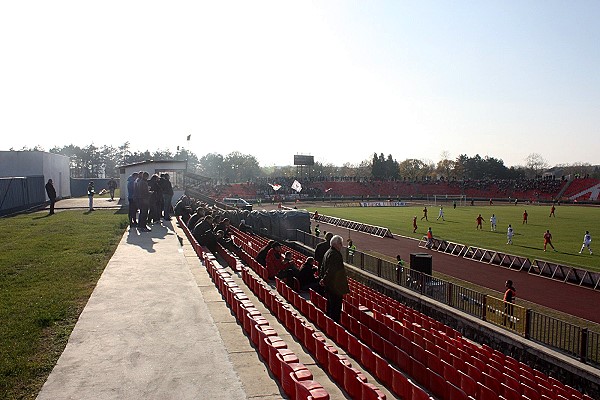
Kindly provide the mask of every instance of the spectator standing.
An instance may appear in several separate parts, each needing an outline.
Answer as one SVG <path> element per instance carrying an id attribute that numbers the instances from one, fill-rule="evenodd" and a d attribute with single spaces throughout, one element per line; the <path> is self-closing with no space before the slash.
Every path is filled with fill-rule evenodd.
<path id="1" fill-rule="evenodd" d="M 590 234 L 589 231 L 586 231 L 583 239 L 583 243 L 580 251 L 578 252 L 581 254 L 585 247 L 586 248 L 589 250 L 589 254 L 592 255 L 593 253 L 591 247 L 590 247 L 592 239 Z"/>
<path id="2" fill-rule="evenodd" d="M 128 209 L 128 217 L 130 226 L 137 227 L 137 207 L 134 198 L 134 190 L 135 182 L 137 179 L 139 173 L 135 172 L 128 177 L 127 182 Z"/>
<path id="3" fill-rule="evenodd" d="M 513 306 L 516 295 L 516 289 L 514 288 L 512 280 L 507 280 L 505 284 L 505 291 L 503 299 L 505 308 L 503 325 L 507 326 L 507 320 L 510 320 L 510 327 L 512 328 L 514 327 L 513 316 L 514 306 Z"/>
<path id="4" fill-rule="evenodd" d="M 54 187 L 52 179 L 48 179 L 48 181 L 45 186 L 45 189 L 50 202 L 50 206 L 49 215 L 53 215 L 55 213 L 54 209 L 57 195 L 56 196 L 56 191 Z"/>
<path id="5" fill-rule="evenodd" d="M 159 182 L 159 184 L 162 190 L 163 202 L 163 217 L 165 221 L 171 220 L 170 213 L 171 212 L 172 200 L 174 192 L 170 180 L 170 175 L 167 173 L 161 175 Z"/>
<path id="6" fill-rule="evenodd" d="M 429 227 L 426 235 L 427 239 L 426 247 L 430 249 L 432 248 L 433 244 L 433 238 L 432 229 L 433 228 Z"/>
<path id="7" fill-rule="evenodd" d="M 335 321 L 339 322 L 341 315 L 343 295 L 350 292 L 341 250 L 343 246 L 343 238 L 338 235 L 334 235 L 331 239 L 330 244 L 330 248 L 326 253 L 323 260 L 323 274 L 320 283 L 325 289 L 327 300 L 327 310 L 326 314 Z"/>
<path id="8" fill-rule="evenodd" d="M 160 222 L 161 213 L 162 207 L 161 208 L 162 198 L 162 191 L 159 184 L 159 177 L 157 174 L 153 174 L 148 183 L 150 192 L 151 192 L 150 198 L 149 211 L 149 219 L 151 223 L 155 224 Z"/>
<path id="9" fill-rule="evenodd" d="M 547 244 L 548 245 L 555 251 L 557 251 L 554 247 L 552 243 L 552 236 L 548 229 L 544 234 L 544 251 L 546 251 Z"/>
<path id="10" fill-rule="evenodd" d="M 107 184 L 109 190 L 110 198 L 111 198 L 110 201 L 114 201 L 114 197 L 116 188 L 117 188 L 117 184 L 116 180 L 112 177 L 111 177 Z"/>
<path id="11" fill-rule="evenodd" d="M 356 247 L 351 239 L 349 239 L 347 248 L 348 250 L 348 263 L 353 264 L 353 261 L 354 255 L 356 251 Z"/>
<path id="12" fill-rule="evenodd" d="M 507 231 L 507 244 L 512 245 L 512 239 L 514 235 L 514 232 L 512 227 L 509 223 Z"/>
<path id="13" fill-rule="evenodd" d="M 87 192 L 89 208 L 89 211 L 94 211 L 93 204 L 93 200 L 95 192 L 94 186 L 94 182 L 92 181 L 91 181 L 88 183 Z"/>
<path id="14" fill-rule="evenodd" d="M 317 245 L 315 249 L 314 255 L 314 259 L 318 264 L 319 273 L 319 277 L 321 277 L 322 271 L 323 260 L 325 253 L 329 250 L 330 246 L 330 241 L 333 236 L 332 232 L 328 232 L 325 236 L 325 240 Z"/>
<path id="15" fill-rule="evenodd" d="M 145 171 L 140 174 L 138 174 L 138 178 L 135 185 L 135 202 L 138 204 L 139 210 L 138 227 L 140 231 L 145 232 L 152 230 L 147 226 L 149 210 L 150 198 L 150 192 L 148 182 L 149 173 Z"/>

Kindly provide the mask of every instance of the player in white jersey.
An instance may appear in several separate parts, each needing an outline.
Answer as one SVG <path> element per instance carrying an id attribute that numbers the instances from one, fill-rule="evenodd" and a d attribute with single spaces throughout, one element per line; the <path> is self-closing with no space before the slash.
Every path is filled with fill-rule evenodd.
<path id="1" fill-rule="evenodd" d="M 512 238 L 514 234 L 513 228 L 512 228 L 510 224 L 509 225 L 507 231 L 507 244 L 511 244 L 512 246 Z"/>
<path id="2" fill-rule="evenodd" d="M 581 254 L 585 247 L 586 248 L 588 249 L 590 254 L 593 254 L 592 251 L 591 247 L 590 247 L 592 239 L 590 234 L 589 231 L 586 231 L 584 236 L 583 243 L 583 244 L 580 251 L 578 252 Z"/>

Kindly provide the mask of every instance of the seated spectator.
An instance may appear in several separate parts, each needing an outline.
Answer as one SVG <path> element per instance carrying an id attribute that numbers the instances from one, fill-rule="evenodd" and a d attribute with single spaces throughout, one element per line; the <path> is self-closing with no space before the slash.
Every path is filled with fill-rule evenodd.
<path id="1" fill-rule="evenodd" d="M 187 196 L 183 195 L 177 202 L 174 208 L 174 212 L 176 216 L 180 216 L 183 221 L 187 222 L 193 212 L 192 211 L 190 199 Z"/>
<path id="2" fill-rule="evenodd" d="M 205 213 L 203 209 L 199 208 L 189 217 L 189 218 L 187 222 L 187 226 L 190 230 L 194 230 L 193 229 L 198 222 L 205 216 Z"/>
<path id="3" fill-rule="evenodd" d="M 246 224 L 245 221 L 246 220 L 241 220 L 239 225 L 238 228 L 241 232 L 249 234 L 253 234 L 253 230 L 251 226 Z"/>
<path id="4" fill-rule="evenodd" d="M 276 242 L 274 240 L 270 240 L 257 254 L 256 259 L 257 262 L 264 267 L 266 267 L 266 258 L 269 251 L 273 246 Z"/>
<path id="5" fill-rule="evenodd" d="M 225 234 L 223 230 L 217 230 L 215 235 L 216 239 L 216 241 L 220 244 L 226 249 L 231 251 L 235 253 L 235 254 L 239 254 L 240 250 L 240 247 L 236 245 L 230 237 L 225 236 Z"/>
<path id="6" fill-rule="evenodd" d="M 287 285 L 291 285 L 291 278 L 296 277 L 299 271 L 293 259 L 291 251 L 286 251 L 282 264 L 281 269 L 276 275 L 279 278 L 285 281 Z"/>
<path id="7" fill-rule="evenodd" d="M 222 230 L 225 238 L 230 238 L 231 231 L 230 230 L 230 222 L 229 218 L 224 217 L 218 224 L 217 222 L 215 229 L 218 230 Z"/>
<path id="8" fill-rule="evenodd" d="M 319 278 L 315 275 L 318 274 L 318 268 L 314 264 L 314 257 L 307 257 L 304 263 L 298 272 L 297 277 L 300 283 L 300 290 L 308 290 L 311 288 L 316 291 L 320 292 Z"/>
<path id="9" fill-rule="evenodd" d="M 213 217 L 210 215 L 206 215 L 193 229 L 192 234 L 199 244 L 208 248 L 211 252 L 216 253 L 216 238 L 213 232 L 213 227 L 212 223 Z"/>
<path id="10" fill-rule="evenodd" d="M 268 279 L 274 279 L 275 277 L 285 266 L 282 254 L 281 253 L 281 245 L 279 242 L 275 242 L 272 247 L 268 252 L 266 258 L 266 266 L 268 274 Z"/>

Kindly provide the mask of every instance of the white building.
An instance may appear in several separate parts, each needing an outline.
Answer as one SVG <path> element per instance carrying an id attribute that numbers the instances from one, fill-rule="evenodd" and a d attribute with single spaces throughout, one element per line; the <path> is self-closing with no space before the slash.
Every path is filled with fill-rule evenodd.
<path id="1" fill-rule="evenodd" d="M 147 161 L 121 166 L 119 167 L 120 177 L 120 199 L 124 201 L 127 199 L 127 180 L 134 172 L 147 171 L 151 177 L 154 174 L 169 174 L 170 180 L 174 190 L 173 201 L 174 202 L 184 194 L 184 176 L 187 169 L 187 161 L 165 160 L 147 160 Z"/>
<path id="2" fill-rule="evenodd" d="M 68 156 L 39 151 L 0 151 L 0 178 L 25 177 L 38 177 L 43 176 L 44 185 L 50 179 L 52 179 L 58 198 L 71 197 L 70 184 L 70 160 Z"/>

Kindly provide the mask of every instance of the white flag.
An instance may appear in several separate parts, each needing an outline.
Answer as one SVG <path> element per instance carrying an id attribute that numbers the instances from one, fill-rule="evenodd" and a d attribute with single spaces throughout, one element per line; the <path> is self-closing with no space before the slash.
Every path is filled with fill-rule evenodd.
<path id="1" fill-rule="evenodd" d="M 281 187 L 281 185 L 277 184 L 270 184 L 269 182 L 270 187 L 271 186 L 274 191 L 278 191 Z"/>
<path id="2" fill-rule="evenodd" d="M 292 189 L 298 192 L 300 192 L 302 189 L 302 187 L 300 183 L 296 180 L 295 180 L 291 186 Z"/>

